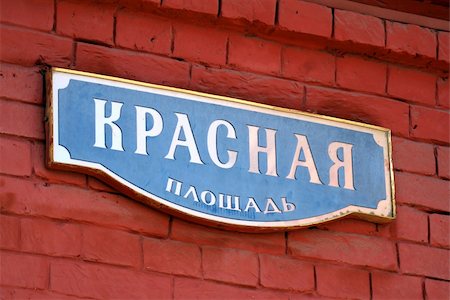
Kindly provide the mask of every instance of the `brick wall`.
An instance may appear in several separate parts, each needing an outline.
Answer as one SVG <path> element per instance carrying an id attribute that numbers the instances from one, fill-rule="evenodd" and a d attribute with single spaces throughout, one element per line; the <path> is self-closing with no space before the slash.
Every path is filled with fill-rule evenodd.
<path id="1" fill-rule="evenodd" d="M 0 48 L 0 198 L 1 202 L 0 229 L 0 299 L 158 298 L 238 298 L 301 299 L 306 298 L 449 299 L 449 178 L 449 33 L 296 0 L 194 0 L 122 0 L 82 1 L 45 0 L 1 0 Z M 50 66 L 63 67 L 218 94 L 380 125 L 392 129 L 398 219 L 384 226 L 355 220 L 341 220 L 309 229 L 265 234 L 237 233 L 193 224 L 141 205 L 91 177 L 74 173 L 49 170 L 44 164 L 45 150 L 43 72 Z"/>

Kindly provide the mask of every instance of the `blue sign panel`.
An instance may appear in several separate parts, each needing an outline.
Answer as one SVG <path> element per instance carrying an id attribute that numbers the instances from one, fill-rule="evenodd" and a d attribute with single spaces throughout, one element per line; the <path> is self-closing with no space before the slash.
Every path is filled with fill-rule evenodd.
<path id="1" fill-rule="evenodd" d="M 180 216 L 241 230 L 283 229 L 307 226 L 351 215 L 381 222 L 395 217 L 390 149 L 390 131 L 379 127 L 256 104 L 240 100 L 75 71 L 55 69 L 51 73 L 47 111 L 49 119 L 49 166 L 70 169 L 98 176 L 136 199 Z"/>

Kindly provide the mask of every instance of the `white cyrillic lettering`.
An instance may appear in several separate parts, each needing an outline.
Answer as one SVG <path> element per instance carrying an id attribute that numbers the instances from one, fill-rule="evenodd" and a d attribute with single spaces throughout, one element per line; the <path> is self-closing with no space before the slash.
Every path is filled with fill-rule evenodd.
<path id="1" fill-rule="evenodd" d="M 236 139 L 236 135 L 235 130 L 232 125 L 228 122 L 224 120 L 216 120 L 212 122 L 209 128 L 207 138 L 207 145 L 209 154 L 211 159 L 215 164 L 221 168 L 227 169 L 233 167 L 236 162 L 237 156 L 237 152 L 233 151 L 227 150 L 228 156 L 229 157 L 227 162 L 223 163 L 219 160 L 217 150 L 217 130 L 220 125 L 226 126 L 227 130 L 227 138 Z"/>
<path id="2" fill-rule="evenodd" d="M 307 167 L 310 177 L 310 183 L 322 184 L 319 178 L 315 163 L 306 137 L 307 136 L 296 134 L 295 135 L 297 139 L 297 144 L 290 171 L 286 178 L 291 179 L 296 179 L 296 172 L 298 166 Z M 299 160 L 302 149 L 304 154 L 305 160 L 303 161 Z"/>
<path id="3" fill-rule="evenodd" d="M 162 132 L 163 128 L 163 122 L 162 118 L 160 114 L 157 110 L 151 108 L 136 106 L 136 149 L 135 153 L 139 154 L 148 155 L 147 148 L 147 137 L 153 137 L 158 136 Z M 151 129 L 147 130 L 147 114 L 151 115 L 153 119 L 153 125 Z"/>
<path id="4" fill-rule="evenodd" d="M 339 179 L 338 172 L 341 167 L 344 168 L 344 188 L 352 190 L 355 190 L 354 186 L 353 175 L 352 150 L 353 145 L 339 142 L 334 142 L 329 145 L 328 149 L 328 153 L 330 158 L 334 164 L 330 168 L 329 173 L 330 181 L 329 185 L 335 187 L 339 187 Z M 339 160 L 337 153 L 339 148 L 343 148 L 343 161 Z"/>
<path id="5" fill-rule="evenodd" d="M 190 186 L 188 190 L 183 197 L 183 198 L 187 199 L 191 194 L 193 198 L 193 199 L 195 202 L 199 202 L 198 196 L 196 190 L 194 186 Z"/>
<path id="6" fill-rule="evenodd" d="M 192 163 L 203 164 L 200 158 L 196 143 L 193 134 L 189 121 L 187 114 L 175 113 L 177 117 L 178 121 L 175 129 L 173 137 L 168 153 L 164 158 L 174 160 L 174 156 L 177 146 L 182 146 L 187 147 L 190 155 L 190 162 Z M 183 132 L 186 140 L 180 140 L 181 129 Z"/>
<path id="7" fill-rule="evenodd" d="M 281 197 L 283 207 L 283 211 L 286 212 L 290 212 L 295 210 L 296 208 L 295 204 L 293 203 L 291 203 L 287 202 L 287 201 L 286 197 Z"/>
<path id="8" fill-rule="evenodd" d="M 275 203 L 272 198 L 267 198 L 266 206 L 265 207 L 264 214 L 273 213 L 281 213 L 280 209 L 279 209 Z M 270 210 L 271 209 L 273 210 Z"/>
<path id="9" fill-rule="evenodd" d="M 213 205 L 216 203 L 216 196 L 210 191 L 203 191 L 201 194 L 201 200 L 204 204 L 212 206 Z M 207 195 L 209 195 L 209 200 L 207 200 Z"/>
<path id="10" fill-rule="evenodd" d="M 259 168 L 259 153 L 266 153 L 267 157 L 267 168 L 266 175 L 274 176 L 277 177 L 276 150 L 276 145 L 275 138 L 276 130 L 270 129 L 265 129 L 266 135 L 266 147 L 259 146 L 259 140 L 258 135 L 259 127 L 247 125 L 249 132 L 249 172 L 254 173 L 261 174 Z"/>
<path id="11" fill-rule="evenodd" d="M 241 211 L 241 210 L 239 206 L 239 202 L 240 198 L 238 196 L 234 196 L 234 197 L 230 195 L 219 194 L 219 207 L 222 208 L 232 210 Z M 226 207 L 224 204 L 224 200 L 226 196 Z M 234 199 L 234 201 L 231 200 Z"/>
<path id="12" fill-rule="evenodd" d="M 172 193 L 176 194 L 174 195 L 180 196 L 182 184 L 182 182 L 180 182 L 171 178 L 168 178 L 167 184 L 166 187 L 166 191 L 170 193 Z M 175 191 L 173 192 L 172 191 L 173 184 L 175 181 L 176 186 L 175 187 Z"/>
<path id="13" fill-rule="evenodd" d="M 254 198 L 250 197 L 249 196 L 247 204 L 244 210 L 246 212 L 251 208 L 255 209 L 255 212 L 261 212 L 261 211 L 256 202 Z"/>
<path id="14" fill-rule="evenodd" d="M 106 148 L 105 139 L 105 127 L 106 125 L 110 126 L 112 133 L 112 142 L 111 149 L 120 151 L 124 151 L 122 144 L 122 132 L 119 126 L 113 122 L 117 121 L 120 117 L 123 103 L 115 102 L 111 102 L 111 115 L 108 117 L 105 116 L 105 106 L 107 101 L 99 99 L 94 98 L 95 106 L 95 140 L 94 147 Z"/>

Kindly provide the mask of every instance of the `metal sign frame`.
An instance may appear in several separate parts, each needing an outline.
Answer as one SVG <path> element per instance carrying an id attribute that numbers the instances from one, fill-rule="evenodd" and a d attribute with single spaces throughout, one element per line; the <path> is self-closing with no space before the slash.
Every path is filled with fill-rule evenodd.
<path id="1" fill-rule="evenodd" d="M 176 88 L 146 83 L 125 79 L 79 71 L 57 68 L 53 68 L 47 75 L 46 79 L 47 95 L 46 115 L 47 149 L 47 165 L 51 168 L 74 171 L 91 175 L 109 184 L 121 192 L 140 202 L 182 218 L 221 228 L 257 232 L 281 230 L 288 230 L 315 225 L 345 217 L 354 217 L 378 223 L 390 222 L 396 217 L 394 181 L 392 161 L 391 138 L 391 133 L 389 129 L 357 122 L 319 115 L 231 98 Z M 58 91 L 68 85 L 70 80 L 74 78 L 80 80 L 89 80 L 97 83 L 115 85 L 125 88 L 136 88 L 142 91 L 152 91 L 197 101 L 252 111 L 256 111 L 261 113 L 323 124 L 372 134 L 375 141 L 383 148 L 385 180 L 386 199 L 380 201 L 376 209 L 351 205 L 337 211 L 301 220 L 277 221 L 268 221 L 261 222 L 226 218 L 221 216 L 213 215 L 180 206 L 140 188 L 125 180 L 101 164 L 71 159 L 69 151 L 59 144 L 58 109 Z"/>

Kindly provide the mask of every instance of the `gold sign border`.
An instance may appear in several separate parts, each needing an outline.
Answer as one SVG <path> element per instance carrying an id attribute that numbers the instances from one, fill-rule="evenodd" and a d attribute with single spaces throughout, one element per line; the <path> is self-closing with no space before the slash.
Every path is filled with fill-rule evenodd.
<path id="1" fill-rule="evenodd" d="M 142 82 L 133 80 L 98 74 L 75 70 L 60 68 L 52 68 L 46 75 L 46 92 L 47 96 L 46 107 L 46 137 L 47 155 L 46 162 L 48 167 L 63 170 L 84 173 L 95 177 L 114 187 L 118 191 L 140 202 L 175 216 L 198 223 L 219 228 L 247 232 L 266 232 L 292 230 L 321 224 L 343 218 L 356 218 L 378 223 L 386 223 L 396 219 L 396 209 L 394 176 L 392 158 L 392 145 L 391 130 L 382 127 L 339 118 L 304 112 L 293 109 L 283 108 L 265 104 L 257 103 L 240 99 L 177 88 Z M 54 161 L 54 151 L 53 128 L 54 124 L 53 115 L 53 86 L 52 77 L 55 72 L 71 74 L 141 86 L 163 90 L 187 94 L 236 103 L 272 110 L 300 115 L 376 130 L 384 132 L 387 136 L 387 144 L 390 181 L 391 203 L 392 208 L 391 215 L 384 216 L 380 216 L 354 211 L 350 211 L 334 215 L 330 218 L 326 218 L 296 226 L 283 226 L 269 227 L 263 222 L 252 222 L 252 226 L 232 224 L 208 219 L 178 210 L 165 205 L 140 194 L 131 188 L 113 179 L 107 174 L 100 170 L 92 168 L 62 164 Z"/>

